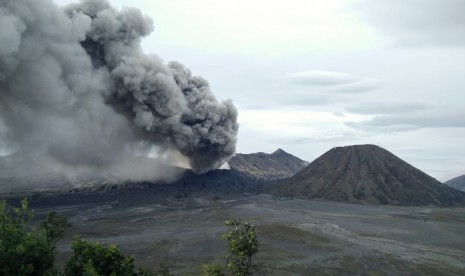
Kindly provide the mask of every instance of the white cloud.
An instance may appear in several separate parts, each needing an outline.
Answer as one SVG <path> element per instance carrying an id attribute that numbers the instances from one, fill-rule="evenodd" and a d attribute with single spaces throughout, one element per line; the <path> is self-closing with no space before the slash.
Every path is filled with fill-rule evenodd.
<path id="1" fill-rule="evenodd" d="M 381 87 L 385 84 L 378 79 L 365 77 L 360 77 L 345 73 L 319 70 L 311 70 L 307 71 L 299 72 L 285 75 L 283 78 L 287 83 L 297 85 L 313 87 L 315 89 L 319 87 L 324 87 L 325 89 L 316 90 L 324 93 L 328 92 L 339 93 L 356 93 L 367 92 Z"/>
<path id="2" fill-rule="evenodd" d="M 402 114 L 390 114 L 374 116 L 366 120 L 355 122 L 346 122 L 346 125 L 352 127 L 368 131 L 379 132 L 398 132 L 407 131 L 424 128 L 465 128 L 465 108 L 461 107 L 456 107 L 448 106 L 442 108 L 430 109 L 424 112 L 420 111 Z"/>
<path id="3" fill-rule="evenodd" d="M 351 0 L 320 1 L 316 0 L 290 0 L 285 2 L 260 0 L 225 0 L 221 1 L 213 0 L 173 0 L 171 1 L 155 1 L 145 4 L 144 12 L 152 14 L 155 19 L 157 34 L 149 44 L 155 46 L 159 44 L 188 47 L 212 51 L 231 52 L 244 54 L 281 56 L 287 54 L 319 52 L 344 51 L 348 49 L 364 49 L 378 43 L 377 39 L 372 29 L 361 21 L 357 13 L 348 8 L 355 1 Z"/>
<path id="4" fill-rule="evenodd" d="M 348 93 L 346 94 L 357 93 L 368 92 L 382 87 L 386 84 L 385 83 L 377 79 L 373 78 L 360 78 L 358 81 L 341 85 L 335 86 L 330 88 L 328 91 L 338 93 Z"/>
<path id="5" fill-rule="evenodd" d="M 424 102 L 414 102 L 392 101 L 373 101 L 371 102 L 360 102 L 348 105 L 345 109 L 349 112 L 359 114 L 373 115 L 386 114 L 392 114 L 407 113 L 415 111 L 428 109 L 432 107 L 432 104 Z"/>
<path id="6" fill-rule="evenodd" d="M 461 0 L 418 0 L 400 1 L 384 0 L 374 1 L 362 0 L 356 7 L 366 21 L 374 26 L 393 44 L 401 46 L 415 47 L 434 46 L 465 46 L 465 38 L 462 33 L 465 28 L 465 18 L 462 13 L 465 9 L 465 1 Z"/>
<path id="7" fill-rule="evenodd" d="M 302 145 L 300 146 L 315 144 L 335 143 L 335 142 L 339 143 L 350 144 L 356 143 L 359 139 L 354 133 L 346 132 L 336 133 L 326 133 L 313 136 L 293 137 L 287 137 L 275 139 L 272 139 L 269 141 L 281 145 Z"/>
<path id="8" fill-rule="evenodd" d="M 360 81 L 360 78 L 345 73 L 324 71 L 320 70 L 311 70 L 309 71 L 299 72 L 286 75 L 284 79 L 291 83 L 303 85 L 338 85 L 352 83 Z"/>

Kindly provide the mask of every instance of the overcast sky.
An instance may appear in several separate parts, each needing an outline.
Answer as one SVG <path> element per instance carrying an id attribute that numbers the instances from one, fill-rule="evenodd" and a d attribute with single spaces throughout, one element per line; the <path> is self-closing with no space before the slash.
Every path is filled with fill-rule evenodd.
<path id="1" fill-rule="evenodd" d="M 285 1 L 255 0 L 172 0 L 168 1 L 116 0 L 111 2 L 118 7 L 129 6 L 139 8 L 154 20 L 155 30 L 143 43 L 145 52 L 156 54 L 166 61 L 177 60 L 190 67 L 193 73 L 208 79 L 215 95 L 220 99 L 231 98 L 239 110 L 240 129 L 238 139 L 238 152 L 247 153 L 260 151 L 270 152 L 280 148 L 310 162 L 333 147 L 357 144 L 376 144 L 385 148 L 411 164 L 442 181 L 465 173 L 465 99 L 463 95 L 465 64 L 465 0 L 389 0 L 367 1 L 339 0 L 289 0 Z M 74 1 L 54 0 L 61 5 Z"/>

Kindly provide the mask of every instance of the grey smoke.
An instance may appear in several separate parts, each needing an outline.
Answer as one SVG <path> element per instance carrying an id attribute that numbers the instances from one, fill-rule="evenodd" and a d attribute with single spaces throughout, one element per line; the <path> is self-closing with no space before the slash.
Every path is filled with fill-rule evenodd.
<path id="1" fill-rule="evenodd" d="M 146 155 L 155 148 L 162 154 L 168 152 L 178 152 L 187 158 L 192 169 L 200 173 L 215 169 L 225 162 L 234 154 L 238 127 L 236 109 L 230 100 L 219 102 L 212 93 L 206 80 L 192 75 L 190 70 L 178 62 L 165 63 L 155 55 L 147 55 L 141 50 L 140 41 L 153 30 L 152 20 L 136 9 L 128 8 L 117 10 L 104 0 L 86 0 L 68 6 L 63 10 L 50 0 L 0 0 L 0 145 L 6 145 L 16 155 L 33 153 L 43 155 L 45 160 L 53 159 L 55 163 L 68 168 L 90 168 L 103 170 L 118 163 L 127 164 L 127 160 L 137 156 Z"/>

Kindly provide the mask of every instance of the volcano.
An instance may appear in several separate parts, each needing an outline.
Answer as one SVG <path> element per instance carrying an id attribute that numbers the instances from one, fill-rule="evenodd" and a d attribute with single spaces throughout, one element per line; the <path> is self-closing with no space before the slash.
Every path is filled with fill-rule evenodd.
<path id="1" fill-rule="evenodd" d="M 445 184 L 451 187 L 465 192 L 465 175 L 461 175 L 461 176 L 456 177 L 445 182 L 444 184 Z"/>
<path id="2" fill-rule="evenodd" d="M 230 167 L 247 175 L 254 179 L 263 180 L 273 180 L 287 178 L 292 176 L 310 163 L 301 159 L 280 149 L 279 149 L 270 154 L 264 153 L 263 152 L 247 154 L 236 154 L 229 162 Z"/>
<path id="3" fill-rule="evenodd" d="M 354 145 L 356 146 L 337 147 L 330 150 L 315 160 L 288 180 L 280 184 L 276 191 L 276 195 L 313 199 L 368 204 L 415 205 L 458 206 L 465 206 L 465 193 L 451 188 L 443 184 L 384 149 L 375 145 Z"/>

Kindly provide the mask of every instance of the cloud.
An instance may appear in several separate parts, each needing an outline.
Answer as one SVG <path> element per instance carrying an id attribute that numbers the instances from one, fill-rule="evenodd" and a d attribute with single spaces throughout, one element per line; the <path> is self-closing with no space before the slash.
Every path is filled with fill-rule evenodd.
<path id="1" fill-rule="evenodd" d="M 268 140 L 272 143 L 280 145 L 301 145 L 305 144 L 326 143 L 343 142 L 345 143 L 357 141 L 358 139 L 354 134 L 348 133 L 338 133 L 340 134 L 324 135 L 320 135 L 312 137 L 308 136 L 296 137 L 290 137 L 274 139 Z"/>
<path id="2" fill-rule="evenodd" d="M 362 18 L 377 29 L 389 39 L 394 44 L 402 46 L 415 47 L 427 46 L 431 45 L 438 46 L 465 46 L 465 36 L 462 35 L 465 27 L 465 18 L 462 13 L 465 9 L 465 1 L 461 0 L 446 0 L 442 1 L 432 0 L 393 1 L 391 0 L 371 1 L 364 0 L 355 6 L 362 14 Z"/>
<path id="3" fill-rule="evenodd" d="M 347 94 L 358 93 L 368 92 L 374 90 L 375 90 L 384 86 L 383 82 L 377 79 L 371 78 L 363 78 L 356 82 L 340 85 L 333 87 L 328 90 L 329 91 L 337 93 L 343 93 Z"/>
<path id="4" fill-rule="evenodd" d="M 353 113 L 367 115 L 395 114 L 404 113 L 421 110 L 425 110 L 426 109 L 431 108 L 431 104 L 423 102 L 385 102 L 376 101 L 372 102 L 366 102 L 353 104 L 346 107 L 346 111 Z"/>
<path id="5" fill-rule="evenodd" d="M 307 71 L 294 73 L 286 75 L 285 78 L 288 82 L 295 84 L 304 85 L 338 85 L 351 83 L 359 81 L 360 79 L 356 77 L 349 74 L 337 72 L 324 71 L 318 70 Z"/>
<path id="6" fill-rule="evenodd" d="M 370 91 L 380 87 L 384 84 L 379 80 L 374 78 L 360 77 L 345 73 L 319 70 L 312 70 L 308 71 L 298 72 L 285 75 L 283 78 L 287 83 L 295 85 L 306 86 L 311 86 L 317 88 L 325 88 L 325 92 L 344 93 L 357 93 Z"/>
<path id="7" fill-rule="evenodd" d="M 231 53 L 244 53 L 250 55 L 256 55 L 281 56 L 289 54 L 299 54 L 313 52 L 323 53 L 350 49 L 363 50 L 377 42 L 373 34 L 371 28 L 362 22 L 348 7 L 350 3 L 346 1 L 318 1 L 296 0 L 287 1 L 285 5 L 279 1 L 256 0 L 252 1 L 240 0 L 225 0 L 221 1 L 211 0 L 194 1 L 188 0 L 173 0 L 171 1 L 137 1 L 144 4 L 144 12 L 152 13 L 157 20 L 157 37 L 152 40 L 151 45 L 158 48 L 161 44 L 168 47 L 198 48 Z"/>
<path id="8" fill-rule="evenodd" d="M 309 93 L 301 93 L 295 92 L 293 93 L 289 93 L 282 97 L 276 98 L 280 101 L 276 103 L 283 107 L 283 104 L 287 105 L 298 106 L 320 106 L 329 104 L 335 101 L 335 99 L 329 95 Z"/>
<path id="9" fill-rule="evenodd" d="M 345 122 L 345 125 L 361 130 L 377 132 L 399 132 L 408 131 L 425 128 L 465 128 L 465 108 L 453 107 L 446 107 L 442 108 L 431 109 L 423 112 L 416 112 L 401 114 L 390 114 L 375 116 L 369 119 L 356 122 L 352 121 L 350 122 Z"/>

